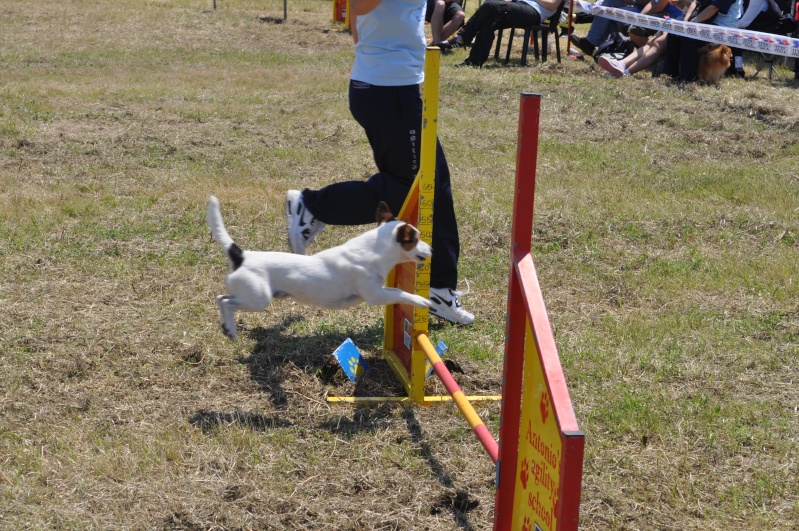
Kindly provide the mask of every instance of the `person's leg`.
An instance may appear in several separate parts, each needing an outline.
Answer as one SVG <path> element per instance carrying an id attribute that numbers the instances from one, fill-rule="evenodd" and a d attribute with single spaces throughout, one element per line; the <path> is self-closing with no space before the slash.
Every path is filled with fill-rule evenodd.
<path id="1" fill-rule="evenodd" d="M 494 20 L 502 14 L 502 4 L 509 3 L 502 0 L 486 0 L 469 19 L 458 35 L 466 45 L 470 44 L 479 32 L 493 24 Z"/>
<path id="2" fill-rule="evenodd" d="M 320 221 L 329 224 L 365 224 L 374 222 L 377 203 L 381 200 L 386 201 L 394 215 L 399 213 L 418 171 L 421 141 L 422 101 L 418 86 L 379 87 L 351 80 L 350 87 L 350 109 L 353 116 L 364 129 L 369 140 L 379 172 L 366 181 L 352 181 L 332 184 L 318 191 L 306 190 L 302 192 L 302 205 Z M 437 140 L 436 165 L 432 244 L 434 251 L 431 261 L 431 313 L 460 324 L 471 324 L 475 317 L 461 307 L 456 290 L 457 282 L 457 264 L 460 250 L 459 238 L 452 197 L 449 170 L 443 150 Z"/>
<path id="3" fill-rule="evenodd" d="M 627 31 L 627 35 L 637 48 L 643 47 L 656 32 L 655 30 L 638 26 L 631 25 Z"/>
<path id="4" fill-rule="evenodd" d="M 665 52 L 666 62 L 664 72 L 667 75 L 673 78 L 680 76 L 679 75 L 680 53 L 683 37 L 672 34 L 667 34 L 666 48 Z"/>
<path id="5" fill-rule="evenodd" d="M 665 50 L 666 34 L 660 33 L 652 38 L 643 46 L 621 60 L 612 59 L 605 55 L 601 56 L 596 60 L 599 66 L 603 68 L 618 78 L 631 75 L 647 68 L 657 63 L 658 60 Z"/>
<path id="6" fill-rule="evenodd" d="M 650 39 L 648 43 L 631 55 L 624 59 L 624 63 L 630 75 L 650 67 L 657 63 L 658 59 L 664 54 L 666 47 L 666 34 L 661 34 Z"/>
<path id="7" fill-rule="evenodd" d="M 371 146 L 378 173 L 366 181 L 350 181 L 335 183 L 318 190 L 303 190 L 302 200 L 306 208 L 323 223 L 335 225 L 354 225 L 374 223 L 377 203 L 385 200 L 394 213 L 398 213 L 418 170 L 421 120 L 421 102 L 418 111 L 413 103 L 414 98 L 421 101 L 418 86 L 382 87 L 354 81 L 350 81 L 350 109 L 353 116 L 364 130 Z"/>
<path id="8" fill-rule="evenodd" d="M 434 202 L 432 243 L 434 250 L 431 262 L 430 290 L 429 299 L 433 304 L 430 308 L 430 314 L 463 325 L 471 325 L 474 320 L 474 315 L 464 309 L 460 300 L 462 293 L 456 290 L 458 278 L 457 268 L 460 249 L 458 231 L 451 190 L 449 170 L 441 144 L 437 141 L 436 178 L 436 186 Z"/>
<path id="9" fill-rule="evenodd" d="M 449 36 L 449 34 L 445 34 L 443 30 L 444 26 L 444 16 L 446 8 L 446 4 L 444 0 L 436 0 L 433 9 L 430 20 L 430 24 L 432 43 L 436 44 L 440 42 L 445 38 Z"/>
<path id="10" fill-rule="evenodd" d="M 595 16 L 590 26 L 586 39 L 595 47 L 603 43 L 608 37 L 611 31 L 616 30 L 616 22 L 606 17 Z M 640 12 L 641 8 L 637 6 L 627 6 L 623 0 L 605 0 L 602 4 L 603 7 L 617 8 L 636 12 Z"/>
<path id="11" fill-rule="evenodd" d="M 698 77 L 698 49 L 706 43 L 695 39 L 683 38 L 681 45 L 679 63 L 679 74 L 678 79 L 682 81 L 689 82 L 697 81 Z"/>
<path id="12" fill-rule="evenodd" d="M 352 81 L 350 91 L 350 108 L 353 116 L 364 129 L 371 145 L 379 172 L 366 181 L 349 181 L 332 184 L 318 191 L 303 190 L 303 201 L 307 209 L 323 223 L 334 225 L 354 225 L 374 223 L 378 201 L 385 201 L 395 215 L 399 213 L 418 171 L 421 139 L 422 103 L 418 86 L 396 87 L 378 87 Z M 459 254 L 459 237 L 452 199 L 449 170 L 441 145 L 437 142 L 436 179 L 432 242 L 434 253 L 431 265 L 431 282 L 433 286 L 454 288 L 457 280 L 457 262 Z"/>
<path id="13" fill-rule="evenodd" d="M 595 16 L 589 28 L 589 30 L 585 38 L 590 44 L 596 47 L 603 43 L 607 38 L 610 33 L 615 27 L 615 21 L 605 17 Z M 606 6 L 603 2 L 603 7 L 618 7 L 616 6 Z"/>
<path id="14" fill-rule="evenodd" d="M 726 75 L 732 77 L 745 77 L 743 55 L 743 51 L 741 48 L 731 47 L 732 57 L 730 66 L 725 74 Z"/>
<path id="15" fill-rule="evenodd" d="M 435 185 L 432 244 L 434 251 L 431 266 L 430 287 L 456 289 L 458 276 L 457 267 L 460 250 L 458 227 L 454 209 L 454 205 L 451 188 L 450 174 L 447 161 L 441 144 L 437 141 Z"/>
<path id="16" fill-rule="evenodd" d="M 632 53 L 622 59 L 621 62 L 624 66 L 628 70 L 640 61 L 641 61 L 648 51 L 649 47 L 649 44 L 645 44 L 645 45 L 637 49 Z"/>
<path id="17" fill-rule="evenodd" d="M 445 39 L 452 35 L 463 25 L 465 18 L 465 12 L 459 3 L 455 2 L 450 2 L 445 6 L 443 17 L 444 22 L 441 34 L 442 39 Z M 433 42 L 439 42 L 434 40 Z"/>
<path id="18" fill-rule="evenodd" d="M 540 22 L 540 14 L 533 8 L 526 3 L 502 2 L 495 4 L 494 11 L 495 15 L 490 24 L 486 24 L 476 35 L 469 58 L 472 64 L 481 65 L 486 61 L 490 54 L 496 30 L 514 27 L 523 28 Z"/>

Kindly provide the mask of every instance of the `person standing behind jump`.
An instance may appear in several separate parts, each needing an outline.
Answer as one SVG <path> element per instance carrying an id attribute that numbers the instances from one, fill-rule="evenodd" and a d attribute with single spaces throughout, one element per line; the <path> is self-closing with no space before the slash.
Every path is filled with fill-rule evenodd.
<path id="1" fill-rule="evenodd" d="M 288 190 L 286 197 L 286 210 L 289 244 L 293 253 L 305 254 L 306 247 L 328 225 L 358 225 L 374 223 L 378 201 L 385 201 L 394 213 L 399 213 L 420 166 L 422 114 L 421 84 L 423 80 L 426 43 L 424 29 L 426 0 L 351 0 L 351 28 L 355 43 L 355 56 L 349 87 L 349 106 L 352 115 L 364 130 L 371 147 L 378 172 L 366 181 L 350 181 L 335 183 L 318 190 Z M 431 314 L 459 324 L 470 325 L 475 316 L 463 309 L 459 299 L 463 294 L 457 291 L 457 267 L 460 251 L 458 230 L 451 191 L 449 170 L 441 144 L 437 141 L 436 165 L 430 286 Z"/>

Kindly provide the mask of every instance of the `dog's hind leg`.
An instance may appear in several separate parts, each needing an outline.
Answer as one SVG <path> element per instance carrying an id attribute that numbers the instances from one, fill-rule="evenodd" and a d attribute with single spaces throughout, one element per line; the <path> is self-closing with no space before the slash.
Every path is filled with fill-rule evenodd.
<path id="1" fill-rule="evenodd" d="M 238 307 L 238 304 L 235 298 L 229 295 L 220 295 L 216 297 L 217 303 L 219 307 L 222 332 L 231 340 L 236 340 L 237 334 L 235 319 L 235 312 Z"/>

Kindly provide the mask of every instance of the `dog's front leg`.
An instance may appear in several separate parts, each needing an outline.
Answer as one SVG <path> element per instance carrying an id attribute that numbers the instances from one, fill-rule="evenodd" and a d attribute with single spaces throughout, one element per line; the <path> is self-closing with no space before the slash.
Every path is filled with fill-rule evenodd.
<path id="1" fill-rule="evenodd" d="M 423 308 L 429 307 L 433 304 L 427 299 L 418 295 L 406 292 L 397 288 L 382 287 L 371 290 L 367 293 L 361 293 L 365 302 L 370 305 L 377 305 L 408 304 L 416 307 Z"/>

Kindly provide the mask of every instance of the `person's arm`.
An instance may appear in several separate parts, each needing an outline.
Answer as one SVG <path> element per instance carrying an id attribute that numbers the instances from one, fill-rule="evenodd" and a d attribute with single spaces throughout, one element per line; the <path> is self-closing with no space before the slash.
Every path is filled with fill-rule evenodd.
<path id="1" fill-rule="evenodd" d="M 710 5 L 703 10 L 696 16 L 689 21 L 693 22 L 702 23 L 711 19 L 719 12 L 718 6 Z"/>
<path id="2" fill-rule="evenodd" d="M 685 10 L 683 20 L 685 21 L 689 21 L 689 18 L 693 12 L 696 8 L 697 2 L 697 0 L 692 0 Z"/>
<path id="3" fill-rule="evenodd" d="M 750 26 L 754 20 L 760 13 L 766 3 L 765 0 L 750 0 L 748 7 L 737 23 L 737 27 L 740 29 L 744 29 Z"/>
<path id="4" fill-rule="evenodd" d="M 351 18 L 352 21 L 353 16 L 363 15 L 370 12 L 379 4 L 381 0 L 351 0 L 350 2 Z"/>
<path id="5" fill-rule="evenodd" d="M 694 21 L 702 23 L 702 22 L 711 23 L 716 15 L 719 13 L 726 15 L 733 4 L 735 4 L 736 0 L 712 0 L 712 3 L 696 16 Z"/>
<path id="6" fill-rule="evenodd" d="M 650 15 L 662 12 L 670 3 L 669 0 L 651 0 L 642 9 L 640 13 L 646 15 Z"/>
<path id="7" fill-rule="evenodd" d="M 379 4 L 381 0 L 350 0 L 350 7 L 349 28 L 353 37 L 354 43 L 358 44 L 357 21 L 357 16 L 366 14 L 370 12 Z"/>
<path id="8" fill-rule="evenodd" d="M 350 12 L 349 23 L 349 28 L 353 37 L 354 44 L 358 44 L 357 21 L 357 16 L 351 13 Z"/>
<path id="9" fill-rule="evenodd" d="M 644 8 L 648 5 L 649 5 L 649 1 L 647 0 L 624 0 L 624 4 L 628 6 L 636 6 Z"/>

